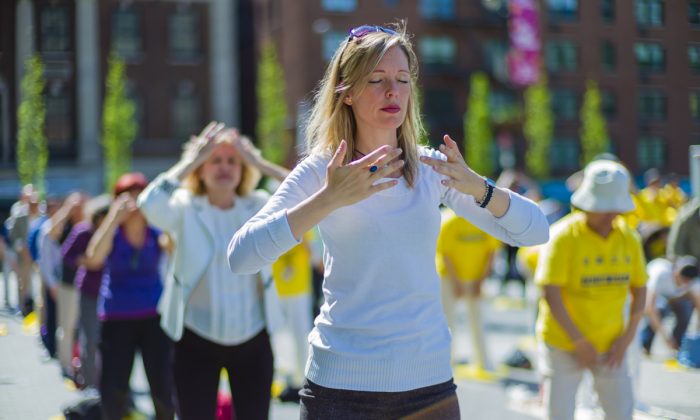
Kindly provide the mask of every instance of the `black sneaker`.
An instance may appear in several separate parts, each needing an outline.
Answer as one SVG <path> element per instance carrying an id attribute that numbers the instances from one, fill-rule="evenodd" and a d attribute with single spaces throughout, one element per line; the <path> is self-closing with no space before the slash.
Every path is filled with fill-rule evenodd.
<path id="1" fill-rule="evenodd" d="M 299 395 L 300 389 L 289 386 L 287 386 L 280 394 L 278 397 L 281 402 L 292 402 L 298 404 L 300 403 L 300 397 Z"/>
<path id="2" fill-rule="evenodd" d="M 516 349 L 514 353 L 505 360 L 505 365 L 515 368 L 525 369 L 529 370 L 532 369 L 532 364 L 525 354 L 520 350 Z"/>

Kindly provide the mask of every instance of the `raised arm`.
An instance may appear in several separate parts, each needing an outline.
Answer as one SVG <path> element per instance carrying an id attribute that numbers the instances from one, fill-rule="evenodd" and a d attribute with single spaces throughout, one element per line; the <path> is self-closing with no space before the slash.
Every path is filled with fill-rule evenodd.
<path id="1" fill-rule="evenodd" d="M 536 203 L 512 191 L 494 186 L 489 202 L 482 208 L 476 201 L 486 197 L 489 188 L 485 182 L 485 178 L 473 171 L 465 162 L 455 142 L 447 134 L 444 138 L 445 143 L 439 148 L 446 157 L 446 161 L 437 156 L 422 156 L 421 161 L 430 166 L 438 173 L 446 177 L 441 181 L 443 189 L 443 202 L 457 213 L 491 235 L 502 241 L 515 246 L 531 246 L 547 242 L 549 235 L 549 226 L 545 216 Z"/>
<path id="2" fill-rule="evenodd" d="M 325 178 L 319 159 L 307 159 L 294 169 L 260 212 L 251 219 L 233 236 L 228 248 L 229 266 L 234 273 L 251 274 L 272 263 L 282 254 L 298 243 L 306 232 L 315 226 L 336 209 L 362 200 L 377 192 L 397 185 L 395 180 L 377 183 L 378 180 L 399 168 L 404 162 L 398 161 L 383 168 L 384 164 L 401 154 L 400 150 L 386 146 L 379 148 L 362 159 L 343 165 L 342 160 L 345 155 L 346 144 L 344 140 L 325 169 Z M 368 170 L 372 164 L 382 168 L 373 173 Z"/>
<path id="3" fill-rule="evenodd" d="M 85 261 L 86 268 L 93 270 L 101 269 L 112 249 L 114 236 L 118 227 L 126 218 L 130 212 L 136 210 L 136 205 L 133 199 L 128 193 L 124 193 L 114 200 L 104 221 L 97 230 L 88 244 Z"/>

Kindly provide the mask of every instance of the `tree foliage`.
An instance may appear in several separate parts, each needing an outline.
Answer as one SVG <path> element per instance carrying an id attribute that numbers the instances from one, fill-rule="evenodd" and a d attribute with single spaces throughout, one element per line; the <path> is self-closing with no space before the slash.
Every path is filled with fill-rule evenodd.
<path id="1" fill-rule="evenodd" d="M 553 131 L 553 115 L 550 103 L 550 94 L 548 89 L 546 77 L 541 76 L 539 81 L 534 85 L 527 88 L 525 92 L 525 120 L 523 129 L 527 144 L 527 148 L 525 158 L 527 171 L 533 176 L 541 179 L 549 176 L 550 172 L 550 148 Z"/>
<path id="2" fill-rule="evenodd" d="M 25 62 L 26 72 L 21 82 L 21 102 L 19 106 L 17 115 L 18 133 L 16 154 L 17 162 L 17 171 L 22 185 L 33 183 L 42 195 L 45 191 L 45 174 L 48 161 L 48 152 L 47 139 L 44 131 L 46 110 L 43 92 L 46 83 L 44 77 L 44 65 L 39 55 L 34 55 Z"/>
<path id="3" fill-rule="evenodd" d="M 103 110 L 103 128 L 102 143 L 104 152 L 105 172 L 105 185 L 106 191 L 111 191 L 119 176 L 130 170 L 131 166 L 132 151 L 131 147 L 138 131 L 138 124 L 135 118 L 136 107 L 127 94 L 126 83 L 126 67 L 124 62 L 113 52 L 109 58 L 106 82 L 106 95 Z"/>
<path id="4" fill-rule="evenodd" d="M 290 140 L 286 128 L 288 113 L 285 97 L 285 87 L 283 70 L 279 62 L 275 46 L 272 41 L 268 40 L 262 44 L 260 61 L 258 67 L 257 88 L 258 118 L 256 126 L 256 132 L 258 141 L 264 157 L 272 162 L 279 164 L 284 164 L 286 159 Z"/>
<path id="5" fill-rule="evenodd" d="M 465 135 L 464 146 L 467 164 L 478 173 L 485 176 L 492 176 L 494 171 L 494 161 L 492 152 L 493 148 L 493 139 L 489 109 L 489 80 L 485 73 L 481 72 L 477 72 L 472 75 L 470 85 L 470 91 L 467 103 L 467 110 L 464 119 L 464 131 Z"/>
<path id="6" fill-rule="evenodd" d="M 583 103 L 580 112 L 581 125 L 580 134 L 582 152 L 581 159 L 581 165 L 584 166 L 593 159 L 596 155 L 609 151 L 609 139 L 606 122 L 601 109 L 601 95 L 597 83 L 593 80 L 588 80 L 586 84 L 587 88 L 584 97 Z"/>

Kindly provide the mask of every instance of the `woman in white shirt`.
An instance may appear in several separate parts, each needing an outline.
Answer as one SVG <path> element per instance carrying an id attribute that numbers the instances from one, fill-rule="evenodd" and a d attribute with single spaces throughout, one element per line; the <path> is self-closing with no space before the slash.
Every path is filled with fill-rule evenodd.
<path id="1" fill-rule="evenodd" d="M 175 243 L 172 265 L 159 306 L 162 328 L 175 341 L 173 366 L 179 419 L 215 418 L 220 370 L 226 367 L 237 419 L 267 419 L 273 371 L 273 358 L 266 326 L 267 320 L 262 295 L 274 294 L 274 288 L 257 273 L 232 275 L 227 267 L 226 248 L 231 235 L 264 205 L 269 196 L 266 192 L 254 189 L 260 178 L 260 172 L 281 180 L 288 174 L 286 170 L 265 160 L 246 138 L 239 136 L 235 130 L 224 130 L 223 124 L 210 123 L 198 137 L 190 140 L 179 162 L 152 182 L 139 197 L 139 206 L 150 223 L 170 234 Z"/>
<path id="2" fill-rule="evenodd" d="M 544 215 L 534 203 L 514 193 L 493 186 L 466 165 L 455 142 L 446 135 L 438 152 L 417 145 L 422 132 L 416 86 L 418 63 L 405 30 L 366 25 L 352 29 L 347 40 L 339 46 L 320 85 L 308 127 L 308 156 L 293 170 L 263 209 L 235 234 L 229 246 L 229 263 L 234 274 L 254 273 L 299 242 L 304 233 L 318 224 L 324 245 L 324 303 L 309 336 L 310 346 L 305 385 L 301 392 L 301 418 L 396 418 L 415 415 L 433 418 L 460 418 L 450 363 L 450 335 L 440 303 L 440 281 L 435 268 L 436 241 L 439 231 L 441 202 L 500 240 L 517 245 L 545 243 L 549 230 Z"/>

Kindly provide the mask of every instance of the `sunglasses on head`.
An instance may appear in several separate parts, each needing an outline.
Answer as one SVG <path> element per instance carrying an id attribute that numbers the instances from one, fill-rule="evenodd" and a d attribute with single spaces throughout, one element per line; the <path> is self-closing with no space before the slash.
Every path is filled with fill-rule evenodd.
<path id="1" fill-rule="evenodd" d="M 361 38 L 370 33 L 379 32 L 383 32 L 390 35 L 398 35 L 398 33 L 391 29 L 380 26 L 370 25 L 362 25 L 349 30 L 349 40 L 352 40 L 354 38 Z"/>

